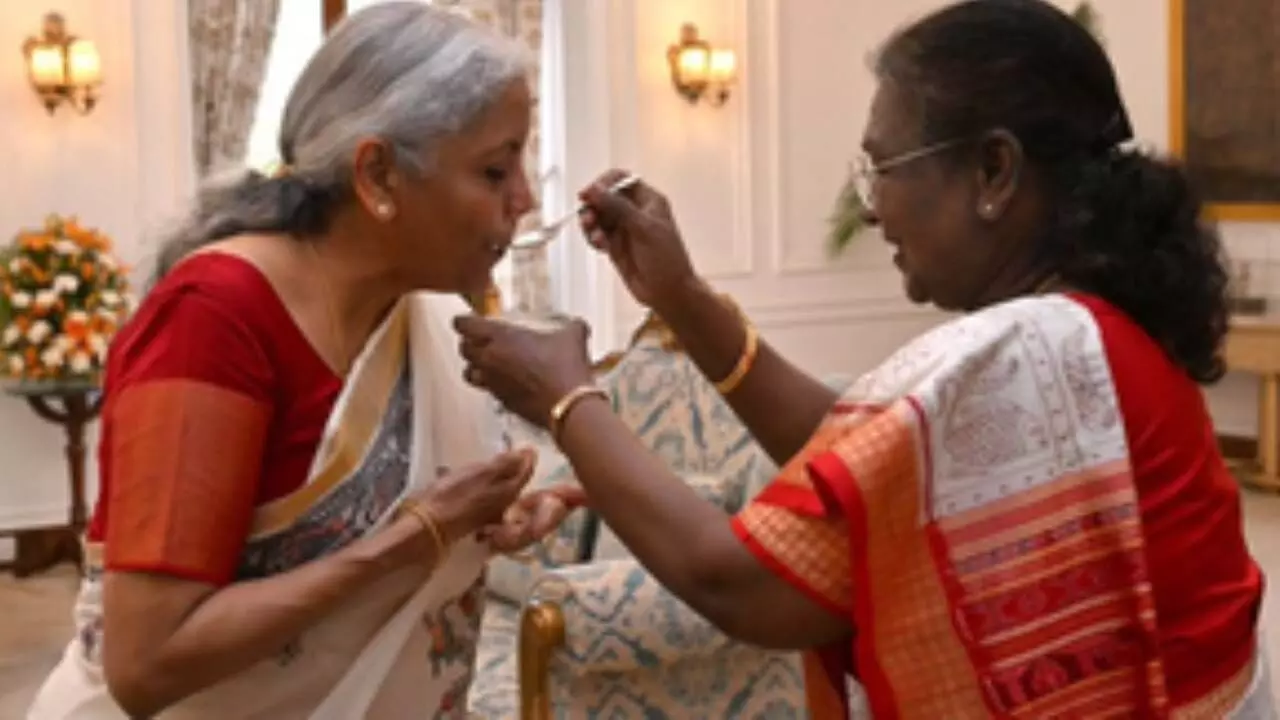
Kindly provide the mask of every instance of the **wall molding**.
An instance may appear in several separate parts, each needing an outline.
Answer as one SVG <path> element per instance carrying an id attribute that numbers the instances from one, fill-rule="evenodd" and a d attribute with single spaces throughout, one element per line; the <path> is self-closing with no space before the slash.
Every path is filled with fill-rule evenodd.
<path id="1" fill-rule="evenodd" d="M 754 276 L 755 272 L 756 223 L 752 213 L 754 196 L 752 180 L 755 176 L 754 125 L 752 118 L 752 82 L 738 81 L 726 106 L 714 111 L 723 115 L 727 113 L 728 135 L 731 139 L 728 161 L 732 177 L 730 227 L 730 251 L 724 264 L 710 263 L 703 270 L 703 274 L 710 279 L 721 280 Z M 736 53 L 739 77 L 751 77 L 757 48 L 751 37 L 749 15 L 743 3 L 729 1 L 729 43 Z"/>
<path id="2" fill-rule="evenodd" d="M 1 507 L 0 512 L 0 533 L 5 533 L 21 530 L 66 525 L 68 516 L 68 505 L 64 502 L 55 504 L 49 503 L 38 505 Z"/>
<path id="3" fill-rule="evenodd" d="M 744 310 L 758 327 L 763 328 L 802 326 L 828 326 L 935 319 L 940 323 L 948 319 L 947 315 L 931 307 L 915 306 L 898 297 L 898 299 L 868 299 L 758 306 L 744 306 Z"/>

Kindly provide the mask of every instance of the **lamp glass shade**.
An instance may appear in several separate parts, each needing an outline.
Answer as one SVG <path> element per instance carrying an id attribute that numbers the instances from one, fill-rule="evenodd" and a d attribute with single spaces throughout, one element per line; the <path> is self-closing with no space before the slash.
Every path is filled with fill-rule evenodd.
<path id="1" fill-rule="evenodd" d="M 55 45 L 37 44 L 32 47 L 28 56 L 28 68 L 31 81 L 36 87 L 45 89 L 54 88 L 65 84 L 66 76 L 66 65 L 61 47 Z"/>
<path id="2" fill-rule="evenodd" d="M 99 55 L 94 44 L 87 40 L 76 40 L 69 45 L 68 52 L 69 84 L 82 87 L 97 85 L 101 80 L 101 64 Z"/>
<path id="3" fill-rule="evenodd" d="M 736 56 L 732 50 L 724 49 L 715 49 L 711 54 L 709 64 L 709 78 L 713 83 L 726 84 L 732 82 L 736 76 Z"/>
<path id="4" fill-rule="evenodd" d="M 711 52 L 705 47 L 692 46 L 682 48 L 678 54 L 677 70 L 681 83 L 688 85 L 694 85 L 706 83 L 709 77 Z"/>

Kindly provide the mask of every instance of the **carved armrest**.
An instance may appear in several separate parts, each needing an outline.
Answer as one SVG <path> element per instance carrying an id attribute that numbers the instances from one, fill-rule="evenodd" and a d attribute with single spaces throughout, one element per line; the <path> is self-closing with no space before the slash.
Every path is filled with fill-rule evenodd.
<path id="1" fill-rule="evenodd" d="M 592 674 L 647 672 L 691 659 L 705 660 L 739 651 L 758 653 L 766 652 L 731 640 L 667 590 L 633 559 L 589 563 L 550 571 L 534 590 L 524 607 L 518 643 L 521 716 L 524 720 L 545 720 L 551 718 L 553 684 Z"/>

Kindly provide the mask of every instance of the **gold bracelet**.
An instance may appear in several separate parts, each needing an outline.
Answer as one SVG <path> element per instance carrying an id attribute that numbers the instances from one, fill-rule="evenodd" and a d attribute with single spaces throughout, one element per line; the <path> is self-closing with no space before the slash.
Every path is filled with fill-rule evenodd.
<path id="1" fill-rule="evenodd" d="M 608 402 L 610 398 L 607 392 L 593 385 L 582 385 L 569 392 L 551 408 L 548 429 L 553 439 L 558 441 L 564 420 L 568 414 L 579 402 L 587 397 L 596 396 Z"/>
<path id="2" fill-rule="evenodd" d="M 399 506 L 392 517 L 397 519 L 406 514 L 412 515 L 430 535 L 436 546 L 438 557 L 436 562 L 438 566 L 447 554 L 449 546 L 438 523 L 430 511 L 417 502 L 411 499 L 406 499 Z"/>
<path id="3" fill-rule="evenodd" d="M 737 313 L 744 327 L 745 335 L 744 348 L 735 366 L 728 376 L 714 383 L 716 390 L 722 395 L 728 395 L 737 389 L 753 367 L 758 355 L 759 345 L 759 335 L 755 327 L 736 304 L 729 300 Z"/>

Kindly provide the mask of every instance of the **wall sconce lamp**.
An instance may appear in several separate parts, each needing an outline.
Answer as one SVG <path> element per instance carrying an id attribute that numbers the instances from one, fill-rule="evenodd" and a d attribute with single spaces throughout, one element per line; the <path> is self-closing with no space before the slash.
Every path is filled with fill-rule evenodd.
<path id="1" fill-rule="evenodd" d="M 704 98 L 713 106 L 721 106 L 728 100 L 730 87 L 736 79 L 736 57 L 732 50 L 715 47 L 700 37 L 696 25 L 688 23 L 682 26 L 679 42 L 668 49 L 668 57 L 674 86 L 692 105 Z"/>
<path id="2" fill-rule="evenodd" d="M 49 13 L 44 17 L 41 37 L 28 37 L 22 48 L 27 62 L 30 82 L 51 115 L 60 104 L 66 103 L 81 114 L 88 114 L 96 104 L 98 87 L 101 81 L 101 62 L 93 42 L 68 35 L 64 19 L 59 13 Z"/>

